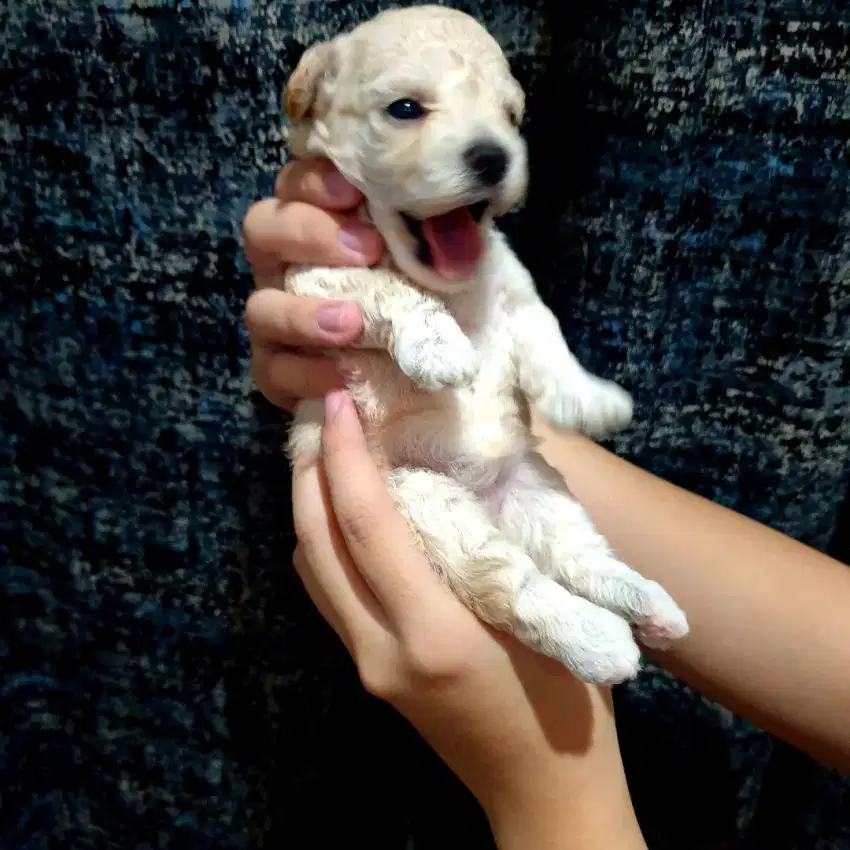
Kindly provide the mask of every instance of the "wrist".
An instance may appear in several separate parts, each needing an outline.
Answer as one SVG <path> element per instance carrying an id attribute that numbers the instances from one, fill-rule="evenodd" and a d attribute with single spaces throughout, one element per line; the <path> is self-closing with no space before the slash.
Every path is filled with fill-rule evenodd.
<path id="1" fill-rule="evenodd" d="M 549 746 L 527 748 L 527 758 L 514 761 L 511 769 L 502 773 L 501 782 L 496 774 L 484 794 L 479 797 L 500 850 L 607 850 L 646 850 L 630 796 L 621 757 L 609 689 L 583 685 L 573 680 L 573 685 L 584 693 L 583 700 L 574 694 L 572 705 L 584 703 L 586 711 L 586 731 L 581 735 L 548 739 Z M 581 721 L 575 712 L 572 718 L 573 732 Z"/>
<path id="2" fill-rule="evenodd" d="M 487 816 L 498 850 L 586 850 L 646 850 L 647 846 L 643 838 L 628 795 L 620 799 L 608 789 L 600 789 L 600 793 L 593 793 L 586 789 L 575 798 L 563 797 L 558 786 L 551 787 L 532 802 L 527 801 L 489 809 Z M 571 789 L 564 788 L 563 794 L 575 793 Z"/>

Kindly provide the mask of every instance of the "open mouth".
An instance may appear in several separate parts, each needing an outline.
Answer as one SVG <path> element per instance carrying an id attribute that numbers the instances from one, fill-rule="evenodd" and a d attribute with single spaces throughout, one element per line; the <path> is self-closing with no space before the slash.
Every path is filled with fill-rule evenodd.
<path id="1" fill-rule="evenodd" d="M 481 201 L 469 206 L 461 207 L 440 215 L 424 219 L 418 219 L 406 213 L 400 213 L 417 244 L 416 257 L 419 262 L 431 268 L 442 277 L 453 280 L 467 280 L 473 277 L 484 254 L 484 239 L 479 225 L 489 206 L 489 201 Z"/>

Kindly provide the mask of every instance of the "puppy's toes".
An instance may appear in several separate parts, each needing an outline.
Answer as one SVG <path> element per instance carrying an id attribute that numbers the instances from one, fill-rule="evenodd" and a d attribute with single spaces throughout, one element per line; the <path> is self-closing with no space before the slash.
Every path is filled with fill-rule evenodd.
<path id="1" fill-rule="evenodd" d="M 600 439 L 610 436 L 628 426 L 632 419 L 633 403 L 631 396 L 617 384 L 588 375 L 578 386 L 572 385 L 568 390 L 545 393 L 537 403 L 538 411 L 553 424 L 576 429 L 593 438 Z"/>
<path id="2" fill-rule="evenodd" d="M 581 640 L 573 640 L 568 656 L 563 659 L 565 664 L 580 680 L 597 685 L 615 685 L 635 677 L 640 670 L 641 652 L 635 641 L 628 623 L 616 615 L 604 609 L 590 605 L 582 620 Z"/>
<path id="3" fill-rule="evenodd" d="M 396 362 L 404 373 L 422 388 L 433 391 L 464 386 L 474 378 L 478 369 L 478 358 L 474 347 L 451 317 L 441 314 L 433 314 L 423 321 L 411 322 L 398 334 L 394 350 Z"/>
<path id="4" fill-rule="evenodd" d="M 515 631 L 516 637 L 534 649 L 559 661 L 578 678 L 584 682 L 602 685 L 614 685 L 636 676 L 640 668 L 641 654 L 628 623 L 617 615 L 569 593 L 553 583 L 553 586 L 539 585 L 525 589 L 520 597 L 517 612 L 519 616 Z"/>
<path id="5" fill-rule="evenodd" d="M 663 587 L 656 582 L 647 579 L 609 555 L 599 559 L 586 558 L 571 569 L 565 570 L 557 577 L 567 588 L 597 606 L 604 608 L 632 624 L 638 638 L 644 645 L 657 648 L 687 636 L 689 627 L 686 616 Z"/>
<path id="6" fill-rule="evenodd" d="M 635 631 L 639 641 L 646 646 L 654 648 L 663 648 L 675 641 L 686 637 L 689 632 L 689 624 L 685 614 L 661 586 L 653 582 L 647 582 L 648 586 L 645 614 L 636 621 Z"/>
<path id="7" fill-rule="evenodd" d="M 631 395 L 613 381 L 596 380 L 589 389 L 587 399 L 582 402 L 583 409 L 582 422 L 584 432 L 589 436 L 605 437 L 620 431 L 630 424 L 633 416 L 634 406 Z"/>

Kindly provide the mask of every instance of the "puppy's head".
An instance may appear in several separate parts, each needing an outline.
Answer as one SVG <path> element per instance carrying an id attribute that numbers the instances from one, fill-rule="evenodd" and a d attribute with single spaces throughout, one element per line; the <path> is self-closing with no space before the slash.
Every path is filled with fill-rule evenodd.
<path id="1" fill-rule="evenodd" d="M 524 198 L 527 179 L 526 147 L 518 129 L 524 111 L 524 96 L 498 44 L 472 17 L 437 5 L 387 11 L 348 34 L 308 49 L 290 80 L 285 93 L 285 108 L 290 126 L 290 145 L 295 156 L 320 155 L 330 158 L 345 177 L 365 194 L 374 221 L 399 267 L 424 286 L 449 293 L 473 278 L 485 253 L 484 227 Z"/>

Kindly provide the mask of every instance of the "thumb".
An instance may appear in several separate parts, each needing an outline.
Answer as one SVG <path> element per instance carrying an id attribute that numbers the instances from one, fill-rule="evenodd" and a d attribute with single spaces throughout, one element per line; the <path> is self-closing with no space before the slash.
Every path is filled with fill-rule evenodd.
<path id="1" fill-rule="evenodd" d="M 353 560 L 390 617 L 398 621 L 414 619 L 422 609 L 445 604 L 445 590 L 415 542 L 407 523 L 396 509 L 386 483 L 371 454 L 352 400 L 348 393 L 340 391 L 326 396 L 323 436 L 323 459 L 331 503 L 340 529 Z"/>

